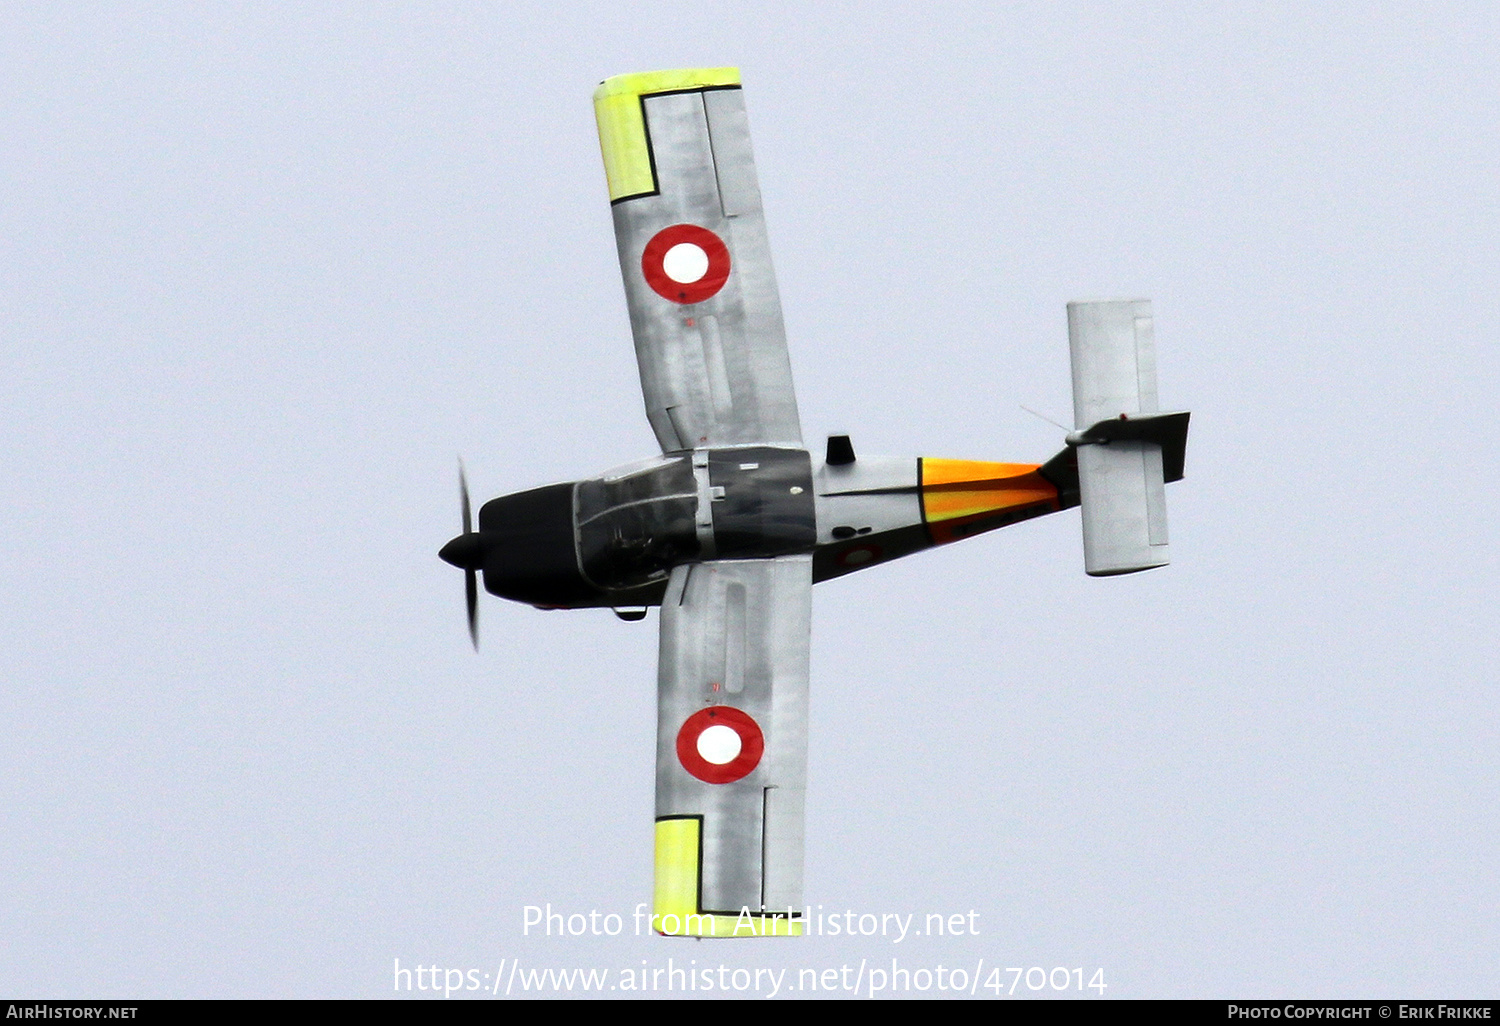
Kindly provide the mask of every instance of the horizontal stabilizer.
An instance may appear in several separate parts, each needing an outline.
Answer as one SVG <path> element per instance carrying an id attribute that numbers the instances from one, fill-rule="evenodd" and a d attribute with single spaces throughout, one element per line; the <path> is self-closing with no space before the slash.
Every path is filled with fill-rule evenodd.
<path id="1" fill-rule="evenodd" d="M 1067 441 L 1076 448 L 1086 572 L 1094 577 L 1130 573 L 1168 564 L 1169 558 L 1164 483 L 1181 477 L 1188 413 L 1158 414 L 1155 348 L 1150 300 L 1069 303 L 1068 313 L 1076 430 Z"/>

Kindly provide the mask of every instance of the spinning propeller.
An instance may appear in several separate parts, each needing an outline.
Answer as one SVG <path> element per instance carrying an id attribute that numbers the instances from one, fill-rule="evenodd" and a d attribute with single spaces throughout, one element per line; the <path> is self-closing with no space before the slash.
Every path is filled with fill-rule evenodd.
<path id="1" fill-rule="evenodd" d="M 477 601 L 477 571 L 482 564 L 483 548 L 480 535 L 472 530 L 471 506 L 463 464 L 461 459 L 459 465 L 463 533 L 446 544 L 440 551 L 439 556 L 445 561 L 465 571 L 468 626 L 474 648 L 478 649 Z"/>

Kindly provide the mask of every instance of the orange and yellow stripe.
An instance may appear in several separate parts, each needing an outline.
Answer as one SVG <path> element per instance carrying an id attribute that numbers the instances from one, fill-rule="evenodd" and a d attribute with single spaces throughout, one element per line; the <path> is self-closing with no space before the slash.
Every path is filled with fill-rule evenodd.
<path id="1" fill-rule="evenodd" d="M 919 461 L 919 486 L 923 517 L 936 544 L 946 543 L 1059 509 L 1057 488 L 1039 473 L 1040 465 L 924 458 Z"/>

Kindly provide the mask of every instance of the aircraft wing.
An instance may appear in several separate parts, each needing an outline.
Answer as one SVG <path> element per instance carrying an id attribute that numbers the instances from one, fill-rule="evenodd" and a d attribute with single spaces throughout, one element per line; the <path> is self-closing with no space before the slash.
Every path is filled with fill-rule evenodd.
<path id="1" fill-rule="evenodd" d="M 749 444 L 801 447 L 801 434 L 778 294 L 773 272 L 738 71 L 720 68 L 623 75 L 604 81 L 595 93 L 595 106 L 622 271 L 648 417 L 664 452 Z"/>
<path id="2" fill-rule="evenodd" d="M 748 561 L 716 561 L 675 567 L 661 607 L 657 770 L 654 929 L 664 934 L 706 936 L 756 936 L 800 934 L 801 923 L 812 568 L 810 554 Z"/>

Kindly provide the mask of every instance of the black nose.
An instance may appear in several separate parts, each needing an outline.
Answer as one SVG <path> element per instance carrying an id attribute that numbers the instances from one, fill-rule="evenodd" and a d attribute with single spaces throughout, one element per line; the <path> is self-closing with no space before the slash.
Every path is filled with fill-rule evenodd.
<path id="1" fill-rule="evenodd" d="M 481 568 L 484 555 L 484 546 L 479 532 L 470 532 L 455 537 L 440 550 L 439 555 L 441 559 L 459 568 L 467 570 L 477 570 Z"/>

